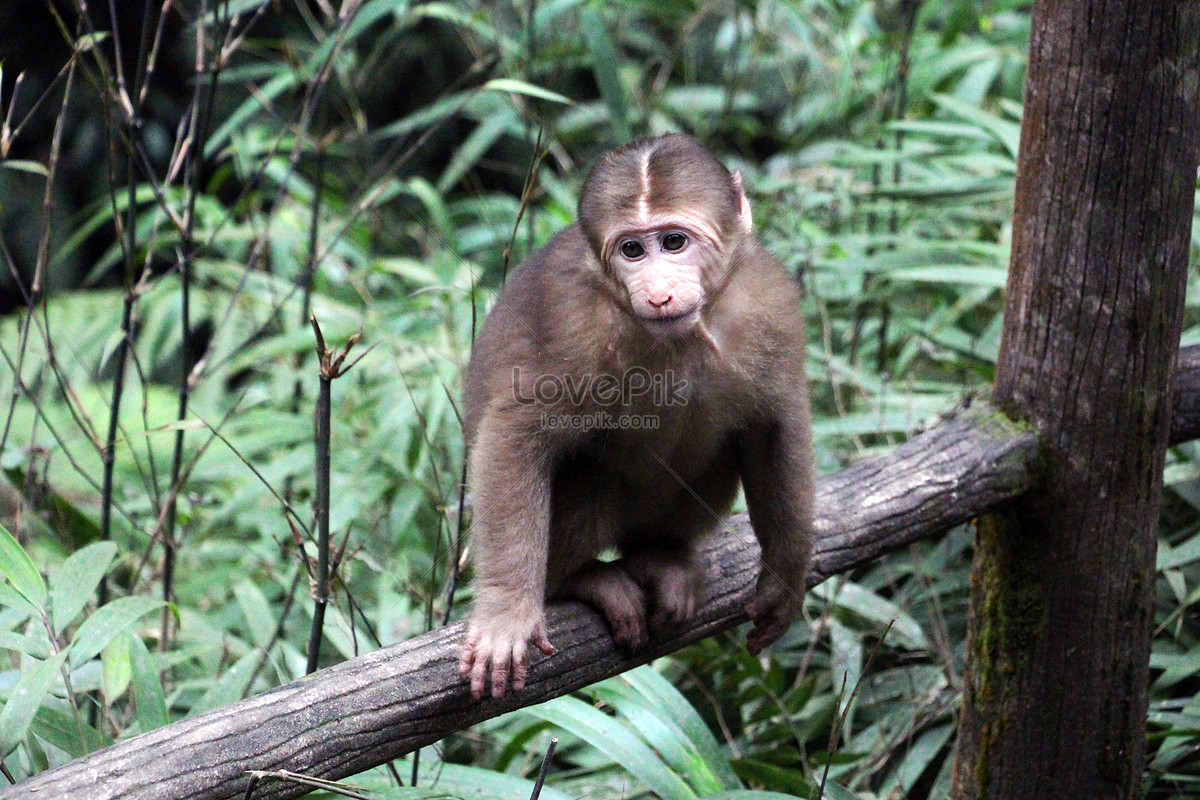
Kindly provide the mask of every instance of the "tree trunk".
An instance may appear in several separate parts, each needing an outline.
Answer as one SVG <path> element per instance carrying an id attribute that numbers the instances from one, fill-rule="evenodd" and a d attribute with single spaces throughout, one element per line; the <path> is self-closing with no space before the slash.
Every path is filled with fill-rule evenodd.
<path id="1" fill-rule="evenodd" d="M 1012 417 L 1031 422 L 1043 438 L 1039 476 L 1030 492 L 1003 513 L 983 518 L 978 528 L 967 665 L 953 784 L 955 798 L 1130 798 L 1141 794 L 1154 582 L 1155 536 L 1170 418 L 1170 389 L 1181 324 L 1198 151 L 1197 38 L 1200 33 L 1200 3 L 1139 0 L 1035 0 L 1017 179 L 1011 266 L 994 400 Z"/>

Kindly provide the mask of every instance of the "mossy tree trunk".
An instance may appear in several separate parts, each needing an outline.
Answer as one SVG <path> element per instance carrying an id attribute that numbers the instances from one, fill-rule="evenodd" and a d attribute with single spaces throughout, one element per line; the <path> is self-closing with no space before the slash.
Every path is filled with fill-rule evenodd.
<path id="1" fill-rule="evenodd" d="M 1154 580 L 1155 537 L 1170 416 L 1170 389 L 1181 324 L 1199 148 L 1197 48 L 1200 44 L 1200 2 L 1160 0 L 1035 0 L 1017 176 L 1012 256 L 994 401 L 1009 415 L 1032 423 L 1043 441 L 1035 487 L 1006 510 L 979 522 L 966 679 L 952 790 L 956 798 L 1129 798 L 1141 795 Z"/>

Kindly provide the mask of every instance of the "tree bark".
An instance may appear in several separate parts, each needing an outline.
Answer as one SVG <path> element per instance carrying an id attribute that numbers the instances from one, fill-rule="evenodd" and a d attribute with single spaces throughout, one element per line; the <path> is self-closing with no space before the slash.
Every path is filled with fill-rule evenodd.
<path id="1" fill-rule="evenodd" d="M 1012 254 L 994 401 L 1013 418 L 1031 421 L 1042 439 L 1038 479 L 1027 496 L 978 525 L 967 668 L 953 782 L 955 798 L 1131 798 L 1140 795 L 1145 747 L 1148 665 L 1153 610 L 1155 535 L 1170 422 L 1171 379 L 1180 332 L 1198 153 L 1197 37 L 1200 32 L 1200 3 L 1140 0 L 1035 0 L 1017 179 Z"/>
<path id="2" fill-rule="evenodd" d="M 1173 392 L 1173 410 L 1171 422 L 1171 444 L 1200 438 L 1200 345 L 1194 345 L 1180 349 L 1177 361 Z"/>

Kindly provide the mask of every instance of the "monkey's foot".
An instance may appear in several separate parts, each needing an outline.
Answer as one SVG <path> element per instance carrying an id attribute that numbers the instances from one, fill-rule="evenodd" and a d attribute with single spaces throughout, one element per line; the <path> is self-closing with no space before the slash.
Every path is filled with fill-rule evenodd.
<path id="1" fill-rule="evenodd" d="M 647 638 L 646 613 L 646 597 L 641 587 L 619 564 L 596 561 L 581 569 L 568 579 L 568 587 L 564 593 L 593 605 L 604 614 L 612 630 L 614 642 L 635 650 L 645 644 Z"/>
<path id="2" fill-rule="evenodd" d="M 706 598 L 706 588 L 699 570 L 689 561 L 660 562 L 658 570 L 650 576 L 648 590 L 653 598 L 653 610 L 650 622 L 652 629 L 675 628 L 691 620 Z"/>
<path id="3" fill-rule="evenodd" d="M 686 548 L 673 547 L 636 551 L 619 562 L 644 590 L 650 603 L 650 629 L 655 630 L 675 628 L 691 620 L 705 600 L 707 593 L 702 570 Z"/>

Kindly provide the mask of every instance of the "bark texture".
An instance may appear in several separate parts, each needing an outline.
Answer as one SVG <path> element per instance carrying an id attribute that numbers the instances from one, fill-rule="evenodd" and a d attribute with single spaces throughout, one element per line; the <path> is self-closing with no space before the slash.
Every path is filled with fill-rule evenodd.
<path id="1" fill-rule="evenodd" d="M 994 402 L 1012 417 L 1032 422 L 1042 439 L 1038 481 L 1010 511 L 984 519 L 978 528 L 967 673 L 952 789 L 956 798 L 1129 798 L 1141 795 L 1157 523 L 1164 455 L 1169 436 L 1172 377 L 1181 323 L 1198 149 L 1197 60 L 1200 3 L 1139 0 L 1035 0 L 1017 180 L 1012 259 Z"/>
<path id="2" fill-rule="evenodd" d="M 1173 394 L 1173 409 L 1170 440 L 1172 444 L 1200 438 L 1200 345 L 1194 345 L 1180 349 L 1177 360 Z"/>

